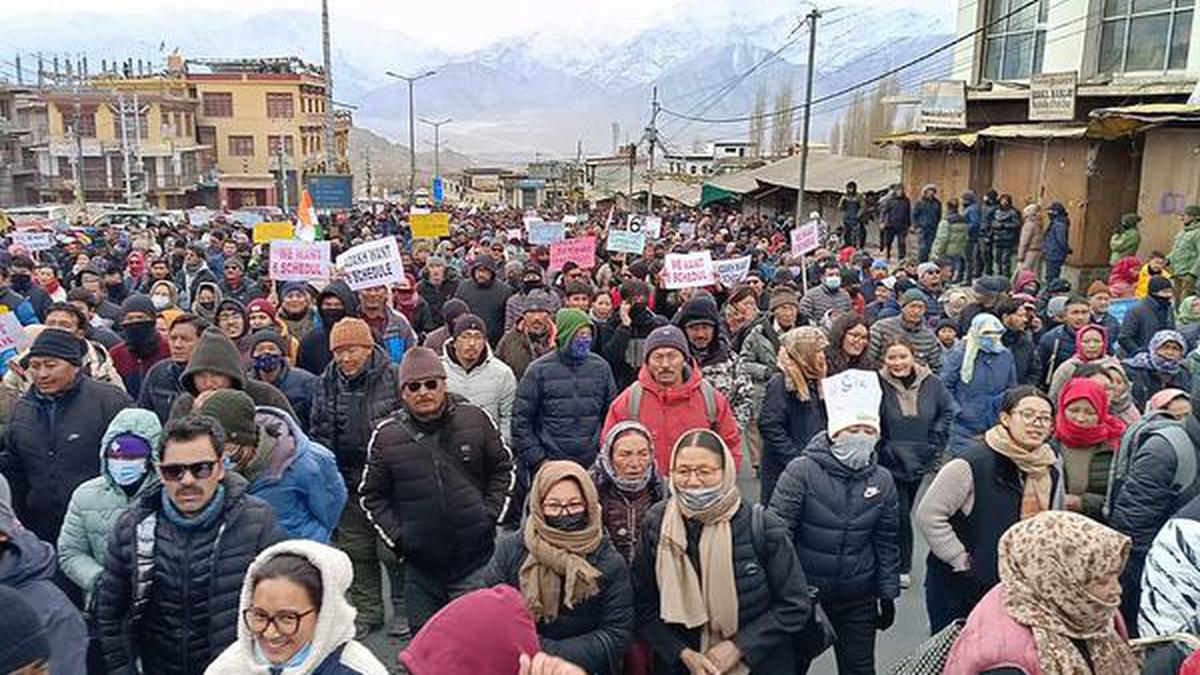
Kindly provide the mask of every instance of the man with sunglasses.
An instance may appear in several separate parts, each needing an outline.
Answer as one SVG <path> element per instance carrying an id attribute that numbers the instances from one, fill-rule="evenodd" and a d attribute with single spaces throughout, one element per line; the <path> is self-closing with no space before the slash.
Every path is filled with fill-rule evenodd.
<path id="1" fill-rule="evenodd" d="M 209 417 L 189 415 L 169 422 L 163 433 L 158 468 L 161 485 L 146 493 L 117 519 L 111 535 L 95 609 L 107 674 L 132 674 L 138 672 L 135 664 L 140 660 L 141 672 L 165 675 L 200 675 L 214 658 L 237 638 L 239 598 L 245 571 L 260 551 L 286 538 L 269 504 L 247 493 L 247 480 L 224 467 L 225 434 L 219 423 Z"/>
<path id="2" fill-rule="evenodd" d="M 405 559 L 406 576 L 404 594 L 409 626 L 414 633 L 450 600 L 481 586 L 481 571 L 492 556 L 496 523 L 507 515 L 514 478 L 513 458 L 490 415 L 460 396 L 447 393 L 445 367 L 434 351 L 420 346 L 409 351 L 400 367 L 401 408 L 376 426 L 370 440 L 367 465 L 359 489 L 363 509 L 385 543 Z"/>

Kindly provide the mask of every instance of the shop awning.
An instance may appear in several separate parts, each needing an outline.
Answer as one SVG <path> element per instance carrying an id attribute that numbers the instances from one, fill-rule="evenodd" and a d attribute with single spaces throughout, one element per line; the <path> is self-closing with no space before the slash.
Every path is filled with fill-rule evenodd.
<path id="1" fill-rule="evenodd" d="M 1200 105 L 1181 103 L 1155 103 L 1097 109 L 1091 112 L 1091 120 L 1089 126 L 1089 134 L 1105 138 L 1114 138 L 1138 132 L 1147 127 L 1170 123 L 1200 123 Z"/>
<path id="2" fill-rule="evenodd" d="M 989 126 L 976 132 L 979 137 L 1005 139 L 1073 139 L 1084 138 L 1088 132 L 1088 127 L 1084 125 L 1065 125 L 1033 123 L 1029 124 L 1010 124 Z"/>
<path id="3" fill-rule="evenodd" d="M 712 184 L 707 183 L 702 186 L 700 204 L 700 208 L 705 208 L 712 204 L 727 201 L 739 201 L 743 193 L 725 189 Z"/>
<path id="4" fill-rule="evenodd" d="M 941 147 L 958 148 L 970 148 L 975 144 L 977 137 L 976 132 L 966 131 L 955 132 L 915 131 L 907 131 L 890 134 L 876 139 L 875 143 L 881 147 L 886 147 L 891 145 L 900 146 L 917 146 L 927 148 Z"/>

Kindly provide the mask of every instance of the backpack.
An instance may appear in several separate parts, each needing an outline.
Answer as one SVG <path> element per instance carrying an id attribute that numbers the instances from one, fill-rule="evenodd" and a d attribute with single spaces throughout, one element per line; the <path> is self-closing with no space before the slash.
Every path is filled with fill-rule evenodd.
<path id="1" fill-rule="evenodd" d="M 1190 436 L 1182 424 L 1160 410 L 1147 416 L 1127 429 L 1122 437 L 1118 452 L 1110 467 L 1107 491 L 1102 512 L 1105 519 L 1110 518 L 1113 506 L 1131 467 L 1147 441 L 1156 436 L 1163 438 L 1175 453 L 1176 466 L 1171 485 L 1173 492 L 1180 493 L 1195 482 L 1198 472 L 1196 450 Z"/>
<path id="2" fill-rule="evenodd" d="M 711 383 L 702 379 L 700 383 L 700 390 L 703 400 L 707 420 L 710 429 L 716 432 L 718 420 L 716 390 Z M 629 419 L 640 422 L 640 407 L 644 389 L 640 382 L 635 382 L 631 385 L 628 406 Z"/>

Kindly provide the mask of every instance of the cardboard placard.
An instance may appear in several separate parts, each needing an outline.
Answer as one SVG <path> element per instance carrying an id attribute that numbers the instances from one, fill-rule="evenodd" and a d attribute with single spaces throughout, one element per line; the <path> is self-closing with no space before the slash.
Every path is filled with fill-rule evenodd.
<path id="1" fill-rule="evenodd" d="M 878 374 L 873 371 L 852 369 L 824 379 L 822 385 L 828 419 L 828 429 L 840 429 L 857 424 L 874 424 L 878 429 L 882 394 Z"/>
<path id="2" fill-rule="evenodd" d="M 592 269 L 595 265 L 595 237 L 589 235 L 588 237 L 567 239 L 550 245 L 550 260 L 548 271 L 552 272 L 561 270 L 567 262 L 574 262 L 582 269 Z"/>
<path id="3" fill-rule="evenodd" d="M 253 231 L 253 242 L 257 244 L 278 240 L 289 240 L 294 238 L 294 227 L 292 223 L 287 221 L 279 221 L 275 222 L 264 222 L 255 224 Z"/>
<path id="4" fill-rule="evenodd" d="M 672 290 L 685 288 L 709 286 L 715 283 L 711 254 L 708 250 L 695 253 L 685 254 L 667 254 L 663 274 L 663 279 L 665 287 Z"/>
<path id="5" fill-rule="evenodd" d="M 330 277 L 330 246 L 328 241 L 310 242 L 291 240 L 277 240 L 270 245 L 269 276 L 274 281 L 308 281 L 318 279 L 327 281 Z"/>
<path id="6" fill-rule="evenodd" d="M 549 245 L 562 240 L 565 238 L 565 225 L 561 222 L 546 222 L 539 219 L 532 219 L 528 218 L 525 220 L 528 237 L 528 243 L 535 245 Z"/>
<path id="7" fill-rule="evenodd" d="M 791 231 L 791 251 L 793 255 L 804 255 L 817 249 L 820 245 L 820 234 L 819 225 L 814 222 L 809 222 Z"/>
<path id="8" fill-rule="evenodd" d="M 32 342 L 14 313 L 6 311 L 0 314 L 0 352 L 12 349 L 19 351 L 27 346 Z"/>
<path id="9" fill-rule="evenodd" d="M 622 252 L 640 255 L 644 252 L 645 246 L 645 234 L 641 232 L 631 232 L 624 230 L 611 230 L 608 235 L 606 246 L 607 251 L 612 252 Z"/>
<path id="10" fill-rule="evenodd" d="M 428 214 L 410 214 L 409 220 L 414 238 L 437 238 L 449 236 L 449 213 L 430 213 Z"/>
<path id="11" fill-rule="evenodd" d="M 627 225 L 626 229 L 632 232 L 641 232 L 647 237 L 647 241 L 661 237 L 662 221 L 661 217 L 638 214 L 631 214 L 627 219 Z"/>
<path id="12" fill-rule="evenodd" d="M 337 265 L 342 271 L 346 282 L 353 291 L 392 284 L 400 281 L 404 277 L 399 248 L 394 237 L 388 237 L 355 246 L 338 256 Z"/>
<path id="13" fill-rule="evenodd" d="M 712 262 L 714 274 L 723 286 L 730 288 L 745 278 L 749 271 L 751 263 L 751 257 L 747 255 L 736 258 L 716 260 Z"/>
<path id="14" fill-rule="evenodd" d="M 249 228 L 264 221 L 264 217 L 261 213 L 245 211 L 236 211 L 230 215 L 230 219 L 235 222 L 239 223 L 244 227 Z"/>
<path id="15" fill-rule="evenodd" d="M 53 249 L 56 244 L 54 232 L 49 231 L 27 230 L 14 230 L 11 235 L 14 244 L 21 246 L 31 252 Z"/>

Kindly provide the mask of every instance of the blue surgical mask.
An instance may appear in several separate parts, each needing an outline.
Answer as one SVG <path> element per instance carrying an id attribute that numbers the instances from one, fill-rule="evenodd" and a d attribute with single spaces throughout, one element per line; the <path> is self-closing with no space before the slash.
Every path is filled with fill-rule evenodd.
<path id="1" fill-rule="evenodd" d="M 722 494 L 722 486 L 718 485 L 710 488 L 678 488 L 676 493 L 678 498 L 682 505 L 692 512 L 700 512 L 705 510 L 711 506 L 719 500 Z"/>
<path id="2" fill-rule="evenodd" d="M 1000 353 L 1004 348 L 999 338 L 989 335 L 987 336 L 980 336 L 979 341 L 980 349 L 986 352 L 993 353 Z"/>
<path id="3" fill-rule="evenodd" d="M 312 653 L 314 649 L 313 644 L 310 642 L 299 650 L 283 665 L 279 666 L 284 670 L 281 672 L 286 673 L 290 670 L 299 668 Z M 262 650 L 257 639 L 254 639 L 254 653 L 256 662 L 260 665 L 273 665 Z"/>
<path id="4" fill-rule="evenodd" d="M 107 462 L 107 469 L 110 476 L 117 485 L 122 486 L 132 485 L 140 480 L 147 473 L 147 463 L 145 459 L 121 459 L 109 458 Z"/>
<path id="5" fill-rule="evenodd" d="M 583 360 L 590 352 L 593 341 L 591 337 L 577 337 L 569 343 L 568 350 L 571 357 L 577 360 Z"/>
<path id="6" fill-rule="evenodd" d="M 823 279 L 823 284 L 827 289 L 832 290 L 838 290 L 841 285 L 841 278 L 837 276 L 833 277 L 827 277 Z"/>

